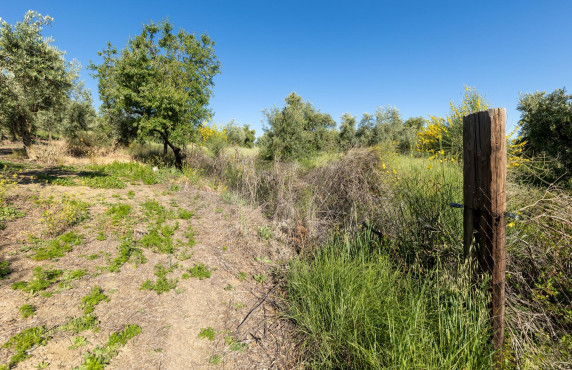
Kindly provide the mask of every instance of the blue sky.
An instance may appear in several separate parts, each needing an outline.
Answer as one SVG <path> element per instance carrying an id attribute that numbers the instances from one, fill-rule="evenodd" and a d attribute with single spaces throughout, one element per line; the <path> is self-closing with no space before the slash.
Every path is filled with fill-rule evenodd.
<path id="1" fill-rule="evenodd" d="M 101 62 L 96 52 L 103 49 L 108 41 L 121 50 L 129 37 L 139 33 L 143 23 L 169 18 L 175 27 L 198 33 L 206 32 L 215 42 L 216 54 L 221 63 L 221 74 L 215 78 L 214 95 L 211 102 L 215 122 L 226 123 L 232 119 L 241 124 L 249 123 L 260 136 L 264 118 L 262 111 L 275 105 L 282 106 L 287 95 L 293 90 L 338 121 L 345 111 L 360 118 L 364 112 L 374 113 L 378 106 L 395 105 L 404 118 L 412 116 L 444 115 L 448 112 L 450 99 L 459 103 L 465 85 L 475 87 L 495 107 L 507 107 L 509 130 L 520 118 L 516 110 L 519 94 L 541 90 L 549 91 L 572 85 L 572 1 L 367 1 L 206 1 L 68 1 L 58 0 L 16 1 L 0 0 L 0 17 L 12 24 L 21 19 L 29 8 L 54 17 L 53 26 L 45 30 L 45 35 L 52 35 L 57 47 L 67 52 L 67 59 L 77 58 L 85 68 L 91 60 Z M 97 100 L 97 82 L 84 70 L 81 75 Z"/>

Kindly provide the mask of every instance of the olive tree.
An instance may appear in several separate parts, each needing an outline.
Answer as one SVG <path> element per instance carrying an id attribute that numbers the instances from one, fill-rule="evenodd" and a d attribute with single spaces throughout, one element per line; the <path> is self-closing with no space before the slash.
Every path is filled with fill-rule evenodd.
<path id="1" fill-rule="evenodd" d="M 21 22 L 11 25 L 4 20 L 0 21 L 0 124 L 8 129 L 13 136 L 20 136 L 27 154 L 31 159 L 35 157 L 32 148 L 32 135 L 37 128 L 38 116 L 39 112 L 57 109 L 67 102 L 69 92 L 77 75 L 64 58 L 64 53 L 51 44 L 52 40 L 42 36 L 43 27 L 51 24 L 52 18 L 48 16 L 44 16 L 34 11 L 28 11 Z"/>
<path id="2" fill-rule="evenodd" d="M 96 65 L 92 63 L 90 67 L 99 81 L 98 85 L 103 113 L 108 117 L 110 122 L 118 126 L 117 132 L 121 134 L 120 141 L 127 143 L 133 139 L 158 138 L 163 144 L 165 153 L 170 146 L 175 156 L 175 166 L 181 170 L 184 157 L 184 145 L 190 141 L 199 124 L 211 116 L 208 104 L 212 93 L 213 77 L 220 72 L 220 65 L 214 53 L 214 42 L 205 34 L 197 36 L 182 30 L 173 33 L 173 26 L 167 20 L 162 22 L 145 24 L 140 34 L 128 40 L 124 49 L 119 52 L 109 42 L 106 49 L 98 54 L 104 59 L 102 64 Z"/>

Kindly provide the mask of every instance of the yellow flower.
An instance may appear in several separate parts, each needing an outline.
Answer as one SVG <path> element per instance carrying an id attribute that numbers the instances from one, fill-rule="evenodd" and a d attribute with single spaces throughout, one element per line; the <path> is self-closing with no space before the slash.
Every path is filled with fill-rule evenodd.
<path id="1" fill-rule="evenodd" d="M 514 222 L 510 222 L 510 223 L 506 225 L 511 228 L 514 227 L 515 223 L 514 225 Z"/>
<path id="2" fill-rule="evenodd" d="M 386 164 L 384 163 L 382 163 L 382 169 L 385 170 L 386 168 Z"/>

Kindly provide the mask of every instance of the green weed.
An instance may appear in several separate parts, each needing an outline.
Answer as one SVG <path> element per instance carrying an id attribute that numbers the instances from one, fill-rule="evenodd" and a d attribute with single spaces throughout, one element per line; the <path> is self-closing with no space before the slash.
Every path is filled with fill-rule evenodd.
<path id="1" fill-rule="evenodd" d="M 228 284 L 226 285 L 228 286 L 225 286 L 224 290 L 227 291 L 233 290 L 234 289 L 232 285 L 230 283 Z"/>
<path id="2" fill-rule="evenodd" d="M 223 358 L 222 355 L 216 354 L 215 354 L 211 356 L 209 360 L 210 364 L 215 365 L 217 365 L 221 363 Z"/>
<path id="3" fill-rule="evenodd" d="M 96 305 L 103 301 L 109 302 L 110 298 L 103 293 L 103 289 L 98 286 L 94 286 L 90 293 L 86 296 L 82 297 L 82 301 L 83 311 L 85 315 L 91 314 L 95 309 Z"/>
<path id="4" fill-rule="evenodd" d="M 13 349 L 15 351 L 5 368 L 10 369 L 17 365 L 19 363 L 31 357 L 28 352 L 31 348 L 38 346 L 45 346 L 51 338 L 48 333 L 48 331 L 45 326 L 34 327 L 29 328 L 17 334 L 8 340 L 2 347 L 3 348 Z"/>
<path id="5" fill-rule="evenodd" d="M 94 165 L 89 166 L 88 168 L 99 173 L 102 173 L 118 177 L 131 181 L 140 181 L 147 185 L 151 185 L 159 183 L 159 179 L 157 174 L 150 166 L 136 162 L 130 162 L 124 163 L 116 161 L 110 164 Z"/>
<path id="6" fill-rule="evenodd" d="M 253 275 L 254 280 L 259 283 L 262 284 L 263 284 L 268 280 L 268 276 L 265 276 L 267 275 L 260 273 L 262 274 L 257 274 Z"/>
<path id="7" fill-rule="evenodd" d="M 131 259 L 136 265 L 145 263 L 146 259 L 143 254 L 141 249 L 136 247 L 133 239 L 129 237 L 125 237 L 121 242 L 117 248 L 118 252 L 118 256 L 112 261 L 109 263 L 108 270 L 112 272 L 119 272 L 121 267 Z"/>
<path id="8" fill-rule="evenodd" d="M 267 225 L 263 226 L 258 229 L 258 233 L 259 237 L 263 240 L 268 240 L 272 238 L 273 237 L 273 233 L 271 228 Z"/>
<path id="9" fill-rule="evenodd" d="M 88 314 L 83 316 L 74 318 L 70 318 L 64 325 L 60 326 L 60 330 L 69 331 L 75 334 L 88 330 L 92 329 L 96 329 L 98 327 L 99 321 L 96 316 L 91 314 Z"/>
<path id="10" fill-rule="evenodd" d="M 248 275 L 247 274 L 246 272 L 239 272 L 236 277 L 241 281 L 245 281 L 246 280 Z"/>
<path id="11" fill-rule="evenodd" d="M 135 192 L 133 190 L 129 190 L 127 194 L 127 195 L 129 199 L 133 199 L 135 196 Z"/>
<path id="12" fill-rule="evenodd" d="M 155 271 L 154 273 L 157 277 L 156 283 L 150 280 L 146 280 L 143 284 L 140 289 L 143 290 L 154 290 L 158 295 L 176 288 L 178 280 L 176 279 L 167 279 L 167 274 L 175 269 L 176 265 L 171 266 L 169 269 L 165 268 L 161 263 L 159 263 L 153 267 Z"/>
<path id="13" fill-rule="evenodd" d="M 185 209 L 180 208 L 178 212 L 178 218 L 180 219 L 187 220 L 193 217 L 193 211 Z"/>
<path id="14" fill-rule="evenodd" d="M 23 318 L 26 318 L 35 314 L 36 310 L 35 306 L 28 304 L 26 304 L 19 307 L 19 310 Z"/>
<path id="15" fill-rule="evenodd" d="M 72 349 L 76 349 L 80 347 L 85 346 L 89 343 L 88 342 L 86 338 L 82 336 L 77 336 L 72 339 L 72 345 L 68 348 Z"/>
<path id="16" fill-rule="evenodd" d="M 45 242 L 46 246 L 37 248 L 35 253 L 32 258 L 35 260 L 46 260 L 50 259 L 55 260 L 64 256 L 68 252 L 72 251 L 73 247 L 80 245 L 83 241 L 83 236 L 74 232 L 75 231 L 71 231 L 51 240 Z M 39 239 L 35 239 L 35 241 L 39 241 Z"/>
<path id="17" fill-rule="evenodd" d="M 192 277 L 197 278 L 200 280 L 211 277 L 211 269 L 206 265 L 202 263 L 198 264 L 194 264 L 192 268 L 188 269 L 188 271 Z"/>
<path id="18" fill-rule="evenodd" d="M 96 235 L 96 240 L 101 241 L 103 241 L 107 239 L 107 238 L 106 234 L 102 231 L 99 231 L 97 237 Z"/>
<path id="19" fill-rule="evenodd" d="M 242 342 L 231 336 L 226 336 L 225 339 L 225 344 L 233 351 L 237 351 L 239 352 L 248 347 L 248 344 Z"/>
<path id="20" fill-rule="evenodd" d="M 37 174 L 39 175 L 35 175 L 36 179 L 43 183 L 51 185 L 64 186 L 76 186 L 77 184 L 72 177 L 60 177 L 51 175 L 43 174 Z"/>
<path id="21" fill-rule="evenodd" d="M 0 261 L 0 280 L 4 279 L 12 272 L 9 261 Z"/>
<path id="22" fill-rule="evenodd" d="M 126 187 L 126 183 L 114 176 L 105 175 L 99 174 L 89 174 L 86 176 L 81 178 L 81 183 L 85 186 L 98 189 L 122 189 Z"/>
<path id="23" fill-rule="evenodd" d="M 16 290 L 17 289 L 25 291 L 33 294 L 44 290 L 56 283 L 63 274 L 63 270 L 56 269 L 50 270 L 45 270 L 41 267 L 36 267 L 34 270 L 32 280 L 28 281 L 30 282 L 23 281 L 12 284 L 12 289 Z"/>
<path id="24" fill-rule="evenodd" d="M 214 341 L 215 337 L 215 331 L 212 327 L 208 327 L 206 328 L 202 328 L 198 336 L 199 339 L 207 339 L 211 341 Z"/>
<path id="25" fill-rule="evenodd" d="M 52 197 L 45 199 L 41 199 L 38 201 L 45 209 L 42 214 L 41 222 L 46 226 L 46 233 L 49 235 L 58 235 L 62 233 L 67 229 L 85 220 L 89 217 L 88 208 L 88 203 L 65 195 L 58 202 Z"/>
<path id="26" fill-rule="evenodd" d="M 110 216 L 112 225 L 117 226 L 127 218 L 131 212 L 131 206 L 127 204 L 121 203 L 116 203 L 106 210 L 105 214 Z"/>
<path id="27" fill-rule="evenodd" d="M 91 370 L 102 369 L 109 364 L 112 358 L 116 357 L 120 348 L 126 345 L 127 341 L 141 333 L 141 328 L 137 325 L 127 325 L 123 331 L 118 333 L 113 333 L 108 339 L 108 340 L 104 347 L 98 346 L 91 352 L 86 353 L 84 363 L 78 368 L 81 370 Z"/>

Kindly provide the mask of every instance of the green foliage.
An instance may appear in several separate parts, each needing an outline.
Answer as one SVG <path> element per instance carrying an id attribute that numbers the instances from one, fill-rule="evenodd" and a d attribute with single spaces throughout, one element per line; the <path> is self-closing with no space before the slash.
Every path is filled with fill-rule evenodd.
<path id="1" fill-rule="evenodd" d="M 0 280 L 3 279 L 4 279 L 12 272 L 9 261 L 0 261 Z"/>
<path id="2" fill-rule="evenodd" d="M 83 236 L 74 232 L 75 231 L 70 231 L 70 232 L 63 234 L 56 238 L 45 242 L 46 246 L 37 248 L 33 257 L 34 260 L 40 260 L 57 259 L 62 257 L 73 249 L 73 246 L 77 246 L 82 244 L 83 240 Z"/>
<path id="3" fill-rule="evenodd" d="M 446 155 L 457 159 L 461 159 L 463 151 L 463 141 L 462 137 L 463 127 L 463 117 L 470 114 L 488 109 L 488 104 L 484 98 L 473 88 L 465 87 L 465 92 L 461 104 L 457 106 L 451 101 L 449 114 L 444 117 L 430 116 L 427 125 L 417 133 L 417 150 L 424 152 L 435 153 L 443 150 Z"/>
<path id="4" fill-rule="evenodd" d="M 267 240 L 271 239 L 274 235 L 272 230 L 269 225 L 264 225 L 258 229 L 258 233 L 259 237 L 263 240 Z"/>
<path id="5" fill-rule="evenodd" d="M 35 306 L 28 304 L 26 304 L 19 307 L 19 310 L 23 318 L 26 318 L 35 314 L 36 310 Z"/>
<path id="6" fill-rule="evenodd" d="M 111 217 L 112 224 L 115 226 L 119 225 L 122 221 L 126 219 L 131 212 L 132 209 L 130 205 L 122 203 L 116 203 L 106 210 L 105 214 Z"/>
<path id="7" fill-rule="evenodd" d="M 82 297 L 82 302 L 83 310 L 85 315 L 91 314 L 95 309 L 96 305 L 103 301 L 109 302 L 110 298 L 103 293 L 103 289 L 98 286 L 94 286 L 91 291 L 87 296 Z"/>
<path id="8" fill-rule="evenodd" d="M 206 265 L 202 263 L 198 263 L 200 264 L 194 264 L 193 268 L 188 269 L 188 271 L 192 277 L 198 278 L 200 280 L 211 277 L 211 269 Z"/>
<path id="9" fill-rule="evenodd" d="M 87 345 L 88 343 L 86 338 L 82 336 L 77 336 L 72 339 L 72 345 L 68 348 L 72 349 L 76 349 L 83 346 Z"/>
<path id="10" fill-rule="evenodd" d="M 67 229 L 80 223 L 89 217 L 88 208 L 89 204 L 85 202 L 66 195 L 63 195 L 60 201 L 56 201 L 52 196 L 46 199 L 41 199 L 38 201 L 44 208 L 41 221 L 46 225 L 46 233 L 49 235 L 59 235 Z"/>
<path id="11" fill-rule="evenodd" d="M 253 148 L 255 140 L 255 130 L 253 129 L 251 130 L 249 125 L 239 126 L 232 119 L 225 127 L 226 134 L 228 144 L 249 148 Z"/>
<path id="12" fill-rule="evenodd" d="M 133 261 L 136 265 L 145 263 L 146 261 L 141 249 L 136 247 L 134 240 L 128 236 L 123 238 L 121 242 L 117 248 L 118 252 L 118 256 L 114 260 L 109 263 L 108 270 L 111 272 L 120 272 L 120 268 L 131 259 L 133 259 Z"/>
<path id="13" fill-rule="evenodd" d="M 178 214 L 178 218 L 185 220 L 187 220 L 193 217 L 193 211 L 180 208 Z"/>
<path id="14" fill-rule="evenodd" d="M 199 37 L 181 30 L 177 34 L 173 34 L 173 25 L 166 21 L 144 24 L 142 33 L 129 39 L 126 46 L 120 53 L 109 43 L 106 49 L 98 54 L 104 59 L 101 65 L 89 65 L 99 80 L 99 90 L 104 114 L 112 123 L 118 125 L 116 130 L 125 144 L 129 142 L 135 137 L 142 138 L 157 137 L 163 142 L 166 156 L 167 147 L 171 147 L 175 155 L 177 168 L 182 169 L 183 154 L 181 146 L 188 142 L 197 125 L 211 115 L 207 107 L 211 94 L 214 76 L 219 73 L 220 65 L 214 54 L 214 43 L 205 33 Z"/>
<path id="15" fill-rule="evenodd" d="M 403 121 L 397 108 L 389 106 L 384 108 L 379 107 L 374 115 L 364 113 L 359 125 L 356 135 L 357 141 L 363 146 L 373 146 L 381 144 L 389 144 L 393 146 L 401 152 L 408 153 L 415 147 L 416 135 L 418 128 L 414 121 L 408 120 L 406 125 Z"/>
<path id="16" fill-rule="evenodd" d="M 90 314 L 86 314 L 86 315 L 79 317 L 74 318 L 70 318 L 64 325 L 60 326 L 60 330 L 69 331 L 75 334 L 88 330 L 94 329 L 98 327 L 99 321 L 95 315 Z"/>
<path id="17" fill-rule="evenodd" d="M 98 173 L 105 174 L 128 180 L 129 181 L 140 181 L 147 185 L 152 185 L 160 182 L 157 173 L 153 171 L 152 167 L 138 162 L 119 162 L 115 161 L 110 164 L 104 164 L 87 166 L 89 169 Z"/>
<path id="18" fill-rule="evenodd" d="M 141 290 L 154 290 L 157 294 L 161 294 L 169 291 L 176 288 L 178 280 L 176 279 L 167 279 L 167 274 L 175 269 L 177 265 L 173 265 L 168 269 L 159 263 L 153 267 L 155 270 L 154 274 L 158 277 L 155 283 L 150 280 L 146 280 L 141 287 Z"/>
<path id="19" fill-rule="evenodd" d="M 253 275 L 253 277 L 255 281 L 261 284 L 263 284 L 268 280 L 268 276 L 264 274 L 260 273 L 261 274 L 257 274 Z"/>
<path id="20" fill-rule="evenodd" d="M 12 289 L 16 290 L 17 289 L 22 290 L 28 292 L 32 294 L 45 290 L 57 282 L 63 274 L 63 270 L 57 269 L 49 270 L 45 270 L 39 266 L 35 268 L 34 267 L 32 280 L 28 282 L 23 281 L 12 284 Z"/>
<path id="21" fill-rule="evenodd" d="M 372 252 L 380 249 L 369 236 L 365 234 L 333 241 L 317 252 L 313 259 L 292 262 L 287 278 L 287 287 L 290 317 L 297 323 L 299 332 L 303 333 L 305 354 L 311 367 L 322 368 L 370 369 L 387 368 L 461 368 L 484 369 L 491 368 L 493 351 L 489 342 L 490 335 L 486 288 L 472 286 L 465 268 L 450 274 L 439 268 L 429 272 L 412 270 L 408 273 L 396 269 L 382 253 Z"/>
<path id="22" fill-rule="evenodd" d="M 559 159 L 568 173 L 568 178 L 572 172 L 572 95 L 566 94 L 566 89 L 557 89 L 553 92 L 548 94 L 544 91 L 521 95 L 517 109 L 521 112 L 521 118 L 519 122 L 521 129 L 522 140 L 527 142 L 527 146 L 534 154 L 539 155 L 546 154 L 551 157 Z"/>
<path id="23" fill-rule="evenodd" d="M 286 103 L 285 107 L 281 110 L 275 107 L 264 111 L 268 126 L 264 128 L 265 132 L 258 142 L 261 149 L 261 156 L 266 159 L 295 160 L 305 158 L 320 150 L 333 149 L 336 145 L 337 135 L 333 129 L 336 123 L 329 114 L 320 113 L 312 104 L 303 101 L 301 97 L 293 92 L 285 99 Z"/>
<path id="24" fill-rule="evenodd" d="M 347 151 L 353 147 L 357 144 L 356 133 L 356 118 L 348 113 L 344 113 L 341 117 L 340 131 L 338 141 L 340 147 L 343 151 Z"/>
<path id="25" fill-rule="evenodd" d="M 43 182 L 51 185 L 66 186 L 76 186 L 77 184 L 74 180 L 73 178 L 67 177 L 63 177 L 55 176 L 44 174 L 39 174 L 35 176 L 40 182 Z"/>
<path id="26" fill-rule="evenodd" d="M 127 341 L 141 333 L 141 328 L 137 325 L 127 325 L 122 332 L 114 333 L 110 336 L 105 346 L 98 346 L 91 352 L 86 353 L 84 363 L 77 369 L 82 370 L 95 370 L 104 369 L 105 365 L 109 364 L 112 358 L 116 357 L 120 348 L 126 345 Z"/>
<path id="27" fill-rule="evenodd" d="M 241 352 L 244 349 L 248 347 L 248 344 L 244 343 L 230 335 L 225 337 L 225 344 L 233 351 Z"/>
<path id="28" fill-rule="evenodd" d="M 48 331 L 45 326 L 34 327 L 29 328 L 17 334 L 9 339 L 1 348 L 6 348 L 13 349 L 15 352 L 10 359 L 5 369 L 10 369 L 26 359 L 31 357 L 28 353 L 29 350 L 37 346 L 45 346 L 51 338 Z"/>
<path id="29" fill-rule="evenodd" d="M 73 65 L 66 63 L 63 52 L 51 45 L 51 39 L 42 36 L 43 27 L 51 24 L 52 18 L 33 11 L 28 11 L 21 22 L 18 22 L 13 26 L 2 20 L 0 24 L 0 86 L 0 126 L 7 127 L 12 134 L 21 136 L 28 155 L 34 158 L 31 148 L 32 142 L 31 136 L 37 127 L 37 112 L 57 109 L 69 99 L 68 94 L 78 73 Z"/>
<path id="30" fill-rule="evenodd" d="M 248 276 L 246 272 L 241 272 L 243 271 L 239 272 L 236 276 L 240 281 L 245 281 L 247 277 Z"/>
<path id="31" fill-rule="evenodd" d="M 98 189 L 122 189 L 126 187 L 126 183 L 114 176 L 104 174 L 96 173 L 92 173 L 85 176 L 81 178 L 82 185 Z"/>
<path id="32" fill-rule="evenodd" d="M 207 327 L 209 328 L 202 328 L 198 336 L 199 339 L 207 339 L 211 341 L 214 341 L 215 337 L 215 330 L 211 327 Z"/>

